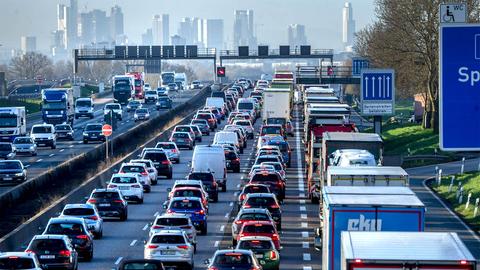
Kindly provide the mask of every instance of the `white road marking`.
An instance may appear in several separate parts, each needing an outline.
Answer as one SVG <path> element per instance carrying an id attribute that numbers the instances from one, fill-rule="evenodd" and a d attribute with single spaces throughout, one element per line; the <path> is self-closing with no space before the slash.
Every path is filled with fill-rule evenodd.
<path id="1" fill-rule="evenodd" d="M 312 270 L 312 267 L 310 266 L 303 266 L 303 270 Z"/>
<path id="2" fill-rule="evenodd" d="M 302 228 L 308 228 L 308 223 L 304 222 L 302 222 L 301 225 Z"/>
<path id="3" fill-rule="evenodd" d="M 228 218 L 229 217 L 229 213 L 226 213 L 225 216 L 225 218 Z"/>
<path id="4" fill-rule="evenodd" d="M 136 244 L 137 240 L 136 239 L 134 240 L 130 243 L 130 246 L 134 246 Z"/>
<path id="5" fill-rule="evenodd" d="M 304 238 L 308 238 L 309 236 L 309 232 L 305 231 L 303 232 L 302 233 L 302 237 Z"/>
<path id="6" fill-rule="evenodd" d="M 305 198 L 305 194 L 304 193 L 300 193 L 299 196 L 301 198 Z"/>
<path id="7" fill-rule="evenodd" d="M 238 196 L 239 192 L 235 192 L 234 195 L 235 197 Z"/>
<path id="8" fill-rule="evenodd" d="M 308 249 L 309 247 L 309 242 L 302 242 L 302 246 L 304 249 Z"/>
<path id="9" fill-rule="evenodd" d="M 60 149 L 59 152 L 62 152 L 66 149 Z"/>
<path id="10" fill-rule="evenodd" d="M 241 185 L 239 184 L 237 184 L 237 188 L 240 188 Z M 243 181 L 243 176 L 242 179 Z"/>
<path id="11" fill-rule="evenodd" d="M 303 256 L 303 260 L 306 261 L 311 261 L 311 255 L 308 253 L 304 253 Z"/>
<path id="12" fill-rule="evenodd" d="M 43 161 L 43 159 L 39 159 L 35 162 L 39 162 Z"/>
<path id="13" fill-rule="evenodd" d="M 301 214 L 301 219 L 307 219 L 307 214 Z"/>
<path id="14" fill-rule="evenodd" d="M 215 241 L 214 246 L 215 247 L 217 248 L 219 245 L 219 241 Z"/>
<path id="15" fill-rule="evenodd" d="M 300 211 L 306 211 L 306 207 L 305 206 L 301 206 L 299 207 Z"/>
<path id="16" fill-rule="evenodd" d="M 299 201 L 301 205 L 302 204 L 305 204 L 306 202 L 307 201 L 303 199 Z"/>
<path id="17" fill-rule="evenodd" d="M 115 265 L 117 265 L 122 261 L 123 257 L 119 257 L 115 262 Z"/>
<path id="18" fill-rule="evenodd" d="M 225 228 L 225 226 L 223 225 L 220 227 L 220 231 L 223 232 Z"/>
<path id="19" fill-rule="evenodd" d="M 144 231 L 148 229 L 149 225 L 150 224 L 146 224 L 142 229 Z"/>
<path id="20" fill-rule="evenodd" d="M 233 202 L 230 202 L 229 206 L 232 207 L 233 206 Z"/>
<path id="21" fill-rule="evenodd" d="M 68 146 L 71 148 L 72 148 L 75 146 L 73 145 Z"/>
<path id="22" fill-rule="evenodd" d="M 55 153 L 54 155 L 53 153 L 48 156 L 51 157 L 55 155 Z"/>
<path id="23" fill-rule="evenodd" d="M 155 217 L 158 216 L 159 212 L 157 212 L 159 211 L 155 212 L 153 216 Z"/>

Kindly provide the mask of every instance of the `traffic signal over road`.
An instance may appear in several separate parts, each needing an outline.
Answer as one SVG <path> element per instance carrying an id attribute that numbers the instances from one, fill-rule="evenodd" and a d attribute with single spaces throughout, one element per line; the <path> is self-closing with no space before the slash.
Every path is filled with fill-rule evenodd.
<path id="1" fill-rule="evenodd" d="M 218 67 L 217 68 L 217 77 L 225 77 L 226 75 L 226 70 L 224 66 L 220 66 Z"/>

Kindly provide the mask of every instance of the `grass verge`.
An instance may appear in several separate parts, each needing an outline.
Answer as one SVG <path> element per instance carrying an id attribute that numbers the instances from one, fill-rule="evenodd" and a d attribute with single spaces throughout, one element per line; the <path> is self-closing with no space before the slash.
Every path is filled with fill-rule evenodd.
<path id="1" fill-rule="evenodd" d="M 0 99 L 0 107 L 25 107 L 26 111 L 27 114 L 31 114 L 40 111 L 40 106 L 41 100 L 39 99 Z"/>

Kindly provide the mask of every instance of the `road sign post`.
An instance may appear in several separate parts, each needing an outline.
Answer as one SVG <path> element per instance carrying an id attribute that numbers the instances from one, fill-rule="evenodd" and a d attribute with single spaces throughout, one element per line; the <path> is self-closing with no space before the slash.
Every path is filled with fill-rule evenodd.
<path id="1" fill-rule="evenodd" d="M 440 26 L 439 67 L 440 76 L 439 83 L 440 148 L 444 151 L 480 151 L 480 141 L 478 137 L 480 133 L 480 120 L 479 116 L 480 108 L 480 93 L 479 89 L 480 83 L 480 24 L 444 24 Z"/>
<path id="2" fill-rule="evenodd" d="M 112 135 L 112 126 L 108 124 L 104 124 L 102 127 L 102 133 L 105 137 L 106 151 L 106 159 L 107 161 L 109 156 L 108 149 L 109 151 L 108 137 Z M 112 153 L 113 151 L 113 144 L 112 146 Z"/>

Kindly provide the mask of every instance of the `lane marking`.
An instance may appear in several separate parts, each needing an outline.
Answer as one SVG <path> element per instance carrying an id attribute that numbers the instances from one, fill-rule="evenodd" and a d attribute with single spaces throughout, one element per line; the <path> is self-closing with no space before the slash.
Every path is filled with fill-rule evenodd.
<path id="1" fill-rule="evenodd" d="M 119 257 L 115 262 L 115 265 L 117 265 L 122 261 L 123 257 Z"/>
<path id="2" fill-rule="evenodd" d="M 309 236 L 309 232 L 305 231 L 304 231 L 301 233 L 303 238 L 308 238 Z"/>
<path id="3" fill-rule="evenodd" d="M 75 146 L 73 145 L 68 146 L 71 148 L 72 148 Z"/>
<path id="4" fill-rule="evenodd" d="M 215 247 L 217 248 L 219 245 L 219 241 L 215 241 L 214 246 Z"/>
<path id="5" fill-rule="evenodd" d="M 303 270 L 312 270 L 312 267 L 310 266 L 303 266 Z"/>
<path id="6" fill-rule="evenodd" d="M 223 232 L 225 228 L 225 226 L 223 225 L 220 227 L 220 231 Z"/>
<path id="7" fill-rule="evenodd" d="M 237 188 L 240 188 L 241 185 L 239 184 L 237 184 Z M 241 179 L 243 180 L 243 176 Z"/>
<path id="8" fill-rule="evenodd" d="M 229 217 L 229 213 L 226 213 L 225 216 L 225 218 L 228 218 Z"/>
<path id="9" fill-rule="evenodd" d="M 147 229 L 149 226 L 148 222 L 142 229 L 143 231 L 147 230 Z"/>
<path id="10" fill-rule="evenodd" d="M 298 202 L 300 202 L 300 204 L 305 204 L 306 202 L 306 200 L 302 199 Z"/>
<path id="11" fill-rule="evenodd" d="M 232 207 L 233 206 L 233 202 L 230 202 L 229 206 Z"/>
<path id="12" fill-rule="evenodd" d="M 134 246 L 136 244 L 137 240 L 136 239 L 134 240 L 130 243 L 130 246 Z"/>
<path id="13" fill-rule="evenodd" d="M 303 256 L 303 260 L 306 261 L 310 261 L 311 259 L 311 255 L 308 253 L 304 253 Z"/>
<path id="14" fill-rule="evenodd" d="M 30 167 L 29 163 L 28 165 L 24 165 L 25 169 L 26 168 Z"/>
<path id="15" fill-rule="evenodd" d="M 301 206 L 299 207 L 300 211 L 306 211 L 306 207 L 305 206 Z"/>
<path id="16" fill-rule="evenodd" d="M 59 152 L 62 152 L 66 149 L 60 149 Z"/>
<path id="17" fill-rule="evenodd" d="M 239 192 L 238 191 L 234 193 L 234 196 L 238 196 Z"/>
<path id="18" fill-rule="evenodd" d="M 301 219 L 307 219 L 307 214 L 301 214 Z"/>
<path id="19" fill-rule="evenodd" d="M 153 216 L 155 217 L 159 215 L 159 212 L 157 212 L 159 211 L 155 212 Z"/>
<path id="20" fill-rule="evenodd" d="M 309 242 L 302 242 L 302 246 L 304 249 L 308 249 L 309 247 Z"/>
<path id="21" fill-rule="evenodd" d="M 304 222 L 302 222 L 301 225 L 302 228 L 308 228 L 308 223 Z"/>
<path id="22" fill-rule="evenodd" d="M 48 156 L 51 157 L 55 155 L 55 153 L 54 155 L 53 153 Z"/>
<path id="23" fill-rule="evenodd" d="M 39 159 L 35 162 L 39 162 L 43 161 L 43 159 Z"/>
<path id="24" fill-rule="evenodd" d="M 305 198 L 305 196 L 306 198 L 305 193 L 300 193 L 299 196 L 301 198 Z"/>

